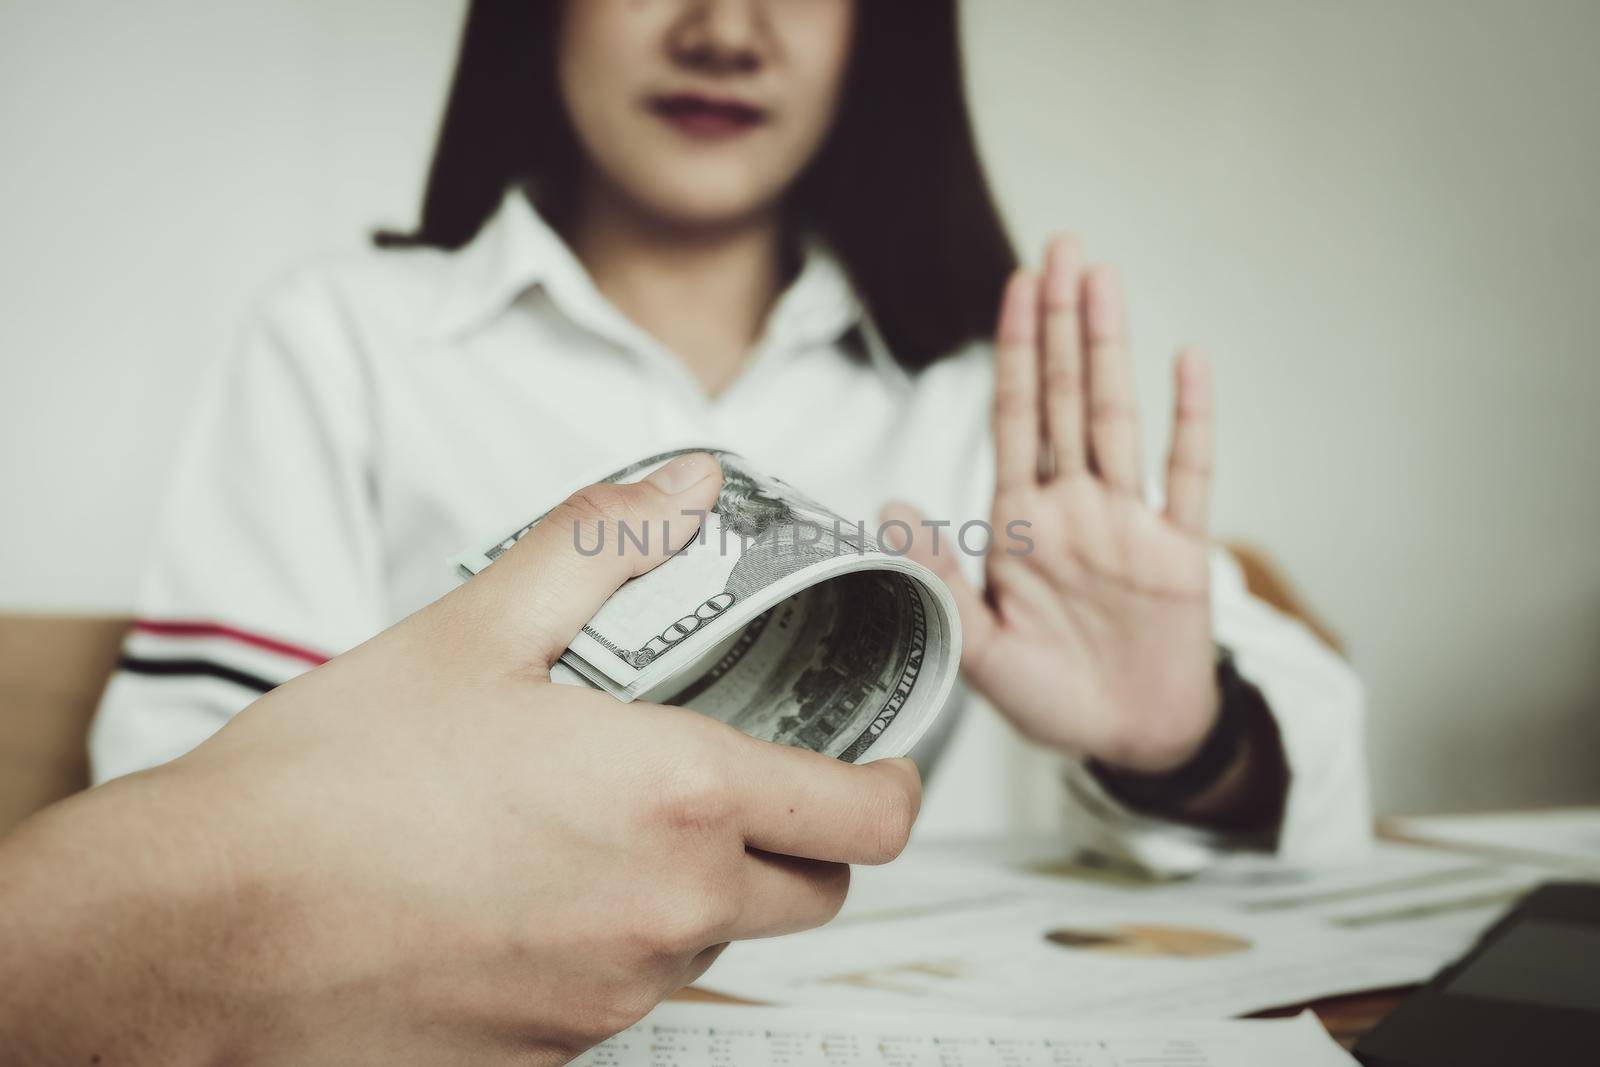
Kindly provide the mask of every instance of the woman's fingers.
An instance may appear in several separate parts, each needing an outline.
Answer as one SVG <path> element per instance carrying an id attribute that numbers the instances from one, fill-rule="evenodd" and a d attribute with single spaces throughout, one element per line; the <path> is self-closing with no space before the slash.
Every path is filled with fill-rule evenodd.
<path id="1" fill-rule="evenodd" d="M 844 902 L 850 882 L 850 868 L 846 864 L 804 859 L 747 849 L 744 867 L 745 880 L 741 911 L 728 935 L 739 940 L 784 935 L 824 925 L 836 916 Z"/>
<path id="2" fill-rule="evenodd" d="M 1044 358 L 1042 371 L 1046 441 L 1051 474 L 1058 477 L 1082 471 L 1086 464 L 1084 405 L 1083 329 L 1080 314 L 1083 278 L 1081 245 L 1075 236 L 1065 235 L 1054 238 L 1047 249 L 1043 297 Z"/>
<path id="3" fill-rule="evenodd" d="M 1187 347 L 1180 352 L 1175 365 L 1175 411 L 1173 436 L 1167 472 L 1167 517 L 1174 524 L 1192 534 L 1204 536 L 1207 530 L 1213 459 L 1213 408 L 1210 369 L 1204 353 L 1197 348 Z"/>
<path id="4" fill-rule="evenodd" d="M 1103 479 L 1113 487 L 1137 494 L 1140 488 L 1139 421 L 1129 350 L 1125 305 L 1120 280 L 1112 267 L 1101 265 L 1089 270 L 1084 287 L 1085 340 L 1088 352 L 1089 434 L 1094 464 Z"/>
<path id="5" fill-rule="evenodd" d="M 1013 274 L 1004 293 L 997 329 L 994 405 L 994 427 L 997 455 L 997 491 L 1033 486 L 1038 481 L 1040 444 L 1038 380 L 1038 281 L 1031 273 L 1021 269 Z"/>

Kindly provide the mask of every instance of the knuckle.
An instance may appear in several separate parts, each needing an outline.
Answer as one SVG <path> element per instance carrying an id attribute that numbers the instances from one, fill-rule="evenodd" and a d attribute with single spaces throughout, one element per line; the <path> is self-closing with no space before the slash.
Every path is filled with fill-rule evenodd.
<path id="1" fill-rule="evenodd" d="M 1044 381 L 1047 389 L 1058 394 L 1077 394 L 1081 392 L 1084 381 L 1082 371 L 1077 363 L 1064 357 L 1057 357 L 1046 361 L 1043 373 Z"/>
<path id="2" fill-rule="evenodd" d="M 611 513 L 612 506 L 604 487 L 591 486 L 580 490 L 568 497 L 550 518 L 558 520 L 560 525 L 571 529 L 575 545 L 603 545 L 606 527 L 615 525 L 615 518 Z"/>
<path id="3" fill-rule="evenodd" d="M 1031 414 L 1034 408 L 1034 398 L 1030 390 L 1016 385 L 1000 385 L 995 391 L 993 405 L 996 416 L 1000 418 L 1016 417 Z"/>
<path id="4" fill-rule="evenodd" d="M 617 487 L 609 484 L 595 484 L 576 490 L 564 503 L 565 508 L 579 515 L 595 518 L 610 518 L 619 517 L 623 507 L 622 496 Z"/>
<path id="5" fill-rule="evenodd" d="M 669 773 L 668 779 L 655 798 L 653 814 L 658 822 L 669 829 L 683 833 L 697 835 L 715 834 L 725 830 L 731 825 L 733 813 L 732 790 L 723 771 L 710 759 L 690 759 L 682 762 Z"/>
<path id="6" fill-rule="evenodd" d="M 1103 401 L 1095 404 L 1091 412 L 1091 420 L 1096 424 L 1107 424 L 1128 423 L 1136 421 L 1138 416 L 1137 410 L 1133 405 L 1119 401 Z"/>
<path id="7" fill-rule="evenodd" d="M 1059 286 L 1046 284 L 1044 288 L 1043 301 L 1046 312 L 1055 322 L 1046 324 L 1059 328 L 1076 327 L 1076 322 L 1080 309 L 1079 290 L 1075 285 Z"/>
<path id="8" fill-rule="evenodd" d="M 645 936 L 646 949 L 652 957 L 669 961 L 675 967 L 685 963 L 707 947 L 729 940 L 728 934 L 739 920 L 737 904 L 722 887 L 722 879 L 706 878 L 674 894 L 656 910 Z"/>
<path id="9" fill-rule="evenodd" d="M 665 545 L 667 515 L 657 513 L 647 489 L 633 484 L 619 485 L 601 483 L 578 490 L 564 502 L 565 520 L 579 536 L 576 543 L 601 548 L 619 557 L 628 556 L 637 565 L 639 558 L 653 558 L 658 548 Z"/>

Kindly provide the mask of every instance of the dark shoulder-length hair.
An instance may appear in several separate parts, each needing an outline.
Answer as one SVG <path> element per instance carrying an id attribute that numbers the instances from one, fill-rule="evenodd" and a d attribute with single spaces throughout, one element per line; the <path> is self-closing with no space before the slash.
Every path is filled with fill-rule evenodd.
<path id="1" fill-rule="evenodd" d="M 823 146 L 786 195 L 788 217 L 819 235 L 835 250 L 895 359 L 909 369 L 918 369 L 991 332 L 1005 280 L 1017 261 L 980 165 L 965 98 L 955 0 L 860 0 L 853 55 L 839 111 Z M 558 215 L 571 198 L 580 170 L 580 150 L 557 90 L 554 52 L 560 0 L 473 0 L 468 12 L 449 99 L 431 166 L 419 226 L 414 232 L 378 234 L 381 246 L 423 245 L 455 250 L 470 241 L 514 183 L 539 189 L 541 208 Z"/>

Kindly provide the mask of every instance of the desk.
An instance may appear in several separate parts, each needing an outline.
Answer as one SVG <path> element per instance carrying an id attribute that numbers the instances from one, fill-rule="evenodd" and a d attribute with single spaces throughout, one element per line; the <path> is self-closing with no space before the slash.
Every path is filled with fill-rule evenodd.
<path id="1" fill-rule="evenodd" d="M 1249 1018 L 1271 1018 L 1292 1016 L 1307 1008 L 1314 1012 L 1331 1035 L 1347 1050 L 1376 1025 L 1406 997 L 1417 986 L 1405 986 L 1390 989 L 1364 992 L 1322 999 L 1303 1004 L 1252 1014 Z"/>
<path id="2" fill-rule="evenodd" d="M 1308 1008 L 1315 1013 L 1329 1033 L 1347 1050 L 1398 1005 L 1400 1001 L 1416 987 L 1406 986 L 1333 997 L 1252 1014 L 1249 1018 L 1273 1018 L 1293 1016 Z M 668 998 L 677 1001 L 712 1003 L 751 1003 L 708 990 L 689 986 Z"/>

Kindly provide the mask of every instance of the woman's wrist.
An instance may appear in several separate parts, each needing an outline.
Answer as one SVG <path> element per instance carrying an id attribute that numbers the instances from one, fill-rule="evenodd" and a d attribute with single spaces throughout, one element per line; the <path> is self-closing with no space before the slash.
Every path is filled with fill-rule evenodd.
<path id="1" fill-rule="evenodd" d="M 1227 649 L 1219 647 L 1215 670 L 1216 709 L 1209 729 L 1186 760 L 1161 773 L 1139 773 L 1091 759 L 1089 767 L 1113 797 L 1138 810 L 1237 832 L 1269 832 L 1279 824 L 1286 799 L 1289 775 L 1275 720 L 1261 692 L 1239 674 Z"/>

